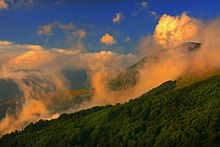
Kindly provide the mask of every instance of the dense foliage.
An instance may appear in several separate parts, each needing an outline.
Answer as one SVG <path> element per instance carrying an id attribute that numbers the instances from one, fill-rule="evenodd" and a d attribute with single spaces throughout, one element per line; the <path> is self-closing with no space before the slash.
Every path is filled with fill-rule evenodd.
<path id="1" fill-rule="evenodd" d="M 96 107 L 71 114 L 63 114 L 57 119 L 50 121 L 45 121 L 41 120 L 34 124 L 32 123 L 26 127 L 23 131 L 11 133 L 4 136 L 0 139 L 0 147 L 21 146 L 41 146 L 82 146 L 220 146 L 220 76 L 215 76 L 208 79 L 193 84 L 187 87 L 176 89 L 176 82 L 169 81 L 143 95 L 139 98 L 130 101 L 124 104 L 117 104 L 114 106 Z"/>

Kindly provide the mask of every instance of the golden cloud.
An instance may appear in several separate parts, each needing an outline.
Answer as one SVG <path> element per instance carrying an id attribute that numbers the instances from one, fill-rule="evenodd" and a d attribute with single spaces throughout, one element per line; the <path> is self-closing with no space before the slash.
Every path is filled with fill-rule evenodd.
<path id="1" fill-rule="evenodd" d="M 122 14 L 123 13 L 119 12 L 115 14 L 115 17 L 113 17 L 112 22 L 117 23 L 119 23 L 122 19 Z"/>
<path id="2" fill-rule="evenodd" d="M 39 29 L 37 33 L 39 34 L 37 35 L 52 35 L 53 24 L 46 24 L 48 25 L 39 26 Z"/>
<path id="3" fill-rule="evenodd" d="M 184 12 L 183 12 L 181 16 L 170 16 L 166 14 L 165 14 L 161 17 L 157 26 L 156 27 L 154 34 L 154 38 L 156 42 L 160 45 L 165 48 L 174 48 L 187 41 L 192 41 L 193 39 L 196 35 L 199 29 L 199 28 L 197 24 L 198 21 L 197 20 L 190 17 Z"/>
<path id="4" fill-rule="evenodd" d="M 14 42 L 6 41 L 0 41 L 0 46 L 6 46 L 14 44 L 12 43 Z"/>
<path id="5" fill-rule="evenodd" d="M 107 33 L 106 34 L 102 36 L 100 40 L 101 42 L 102 43 L 103 43 L 107 45 L 112 45 L 117 43 L 117 41 L 114 37 Z"/>
<path id="6" fill-rule="evenodd" d="M 3 0 L 0 0 L 0 10 L 3 9 L 7 9 L 8 8 L 8 4 Z"/>

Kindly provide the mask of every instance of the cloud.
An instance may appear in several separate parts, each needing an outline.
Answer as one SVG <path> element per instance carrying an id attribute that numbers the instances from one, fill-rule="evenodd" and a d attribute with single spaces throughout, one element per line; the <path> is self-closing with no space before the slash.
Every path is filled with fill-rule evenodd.
<path id="1" fill-rule="evenodd" d="M 83 39 L 85 38 L 87 34 L 85 30 L 84 30 L 81 29 L 77 30 L 68 35 L 67 40 L 67 41 L 72 47 L 73 48 L 76 50 L 79 50 L 84 51 L 85 49 L 83 42 L 82 44 L 82 39 Z"/>
<path id="2" fill-rule="evenodd" d="M 11 1 L 14 7 L 17 8 L 28 8 L 32 7 L 37 4 L 38 1 L 34 0 L 18 0 L 16 1 Z"/>
<path id="3" fill-rule="evenodd" d="M 62 23 L 58 22 L 56 23 L 58 28 L 65 32 L 67 32 L 73 30 L 75 27 L 75 25 L 71 22 L 64 24 L 66 23 Z"/>
<path id="4" fill-rule="evenodd" d="M 119 12 L 115 14 L 115 17 L 113 17 L 112 22 L 117 23 L 118 23 L 122 20 L 122 16 L 123 17 L 121 12 Z"/>
<path id="5" fill-rule="evenodd" d="M 106 34 L 102 36 L 100 40 L 101 42 L 102 43 L 103 43 L 107 45 L 112 45 L 117 43 L 117 41 L 114 37 L 107 33 Z"/>
<path id="6" fill-rule="evenodd" d="M 12 43 L 14 42 L 7 41 L 0 41 L 0 46 L 5 46 L 14 44 Z"/>
<path id="7" fill-rule="evenodd" d="M 87 32 L 81 29 L 79 30 L 78 30 L 72 33 L 73 36 L 79 38 L 77 39 L 81 39 L 85 38 L 87 33 L 85 33 Z"/>
<path id="8" fill-rule="evenodd" d="M 132 39 L 128 36 L 126 37 L 125 37 L 124 41 L 127 42 L 128 42 Z"/>
<path id="9" fill-rule="evenodd" d="M 131 14 L 133 15 L 137 15 L 142 12 L 145 11 L 147 11 L 148 3 L 145 1 L 140 2 L 136 3 L 134 7 L 135 7 L 135 9 L 133 13 Z"/>
<path id="10" fill-rule="evenodd" d="M 193 41 L 193 40 L 197 33 L 199 29 L 198 22 L 196 19 L 189 17 L 184 11 L 181 16 L 170 16 L 166 14 L 163 15 L 160 19 L 154 33 L 154 37 L 157 43 L 165 48 L 173 48 L 178 46 L 183 43 L 187 41 Z"/>
<path id="11" fill-rule="evenodd" d="M 155 19 L 159 19 L 159 14 L 158 16 L 157 12 L 153 11 L 148 11 L 148 15 L 149 14 L 155 18 Z"/>
<path id="12" fill-rule="evenodd" d="M 26 45 L 27 48 L 31 50 L 43 50 L 43 47 L 39 45 Z"/>
<path id="13" fill-rule="evenodd" d="M 53 34 L 52 31 L 54 26 L 53 25 L 55 24 L 51 23 L 53 24 L 42 25 L 44 26 L 39 26 L 39 29 L 37 33 L 39 35 L 52 35 Z"/>
<path id="14" fill-rule="evenodd" d="M 3 9 L 8 9 L 8 5 L 4 0 L 0 0 L 0 10 Z"/>
<path id="15" fill-rule="evenodd" d="M 16 44 L 12 42 L 8 41 L 0 41 L 0 54 L 3 56 L 0 56 L 0 63 L 3 63 L 14 57 L 15 57 L 24 53 L 31 50 L 39 50 L 44 49 L 40 46 L 38 45 L 20 44 Z"/>
<path id="16" fill-rule="evenodd" d="M 62 49 L 52 48 L 52 50 L 58 53 L 66 55 L 73 55 L 78 54 L 82 51 L 81 50 L 71 49 Z"/>
<path id="17" fill-rule="evenodd" d="M 56 29 L 62 30 L 63 32 L 67 33 L 73 30 L 74 28 L 75 30 L 75 26 L 72 22 L 66 23 L 62 23 L 58 21 L 55 21 L 51 23 L 45 25 L 39 26 L 37 33 L 39 35 L 43 35 L 48 36 L 53 35 L 53 30 Z"/>
<path id="18" fill-rule="evenodd" d="M 20 130 L 29 123 L 38 121 L 40 119 L 49 119 L 59 115 L 60 113 L 67 112 L 72 112 L 76 111 L 77 106 L 69 106 L 70 101 L 74 98 L 69 93 L 70 90 L 68 81 L 63 74 L 63 70 L 85 70 L 91 79 L 96 80 L 95 79 L 99 73 L 108 70 L 115 73 L 133 63 L 136 57 L 132 54 L 126 55 L 122 55 L 109 51 L 103 51 L 94 53 L 82 52 L 79 50 L 74 48 L 70 49 L 58 49 L 54 48 L 50 49 L 46 49 L 39 45 L 27 44 L 3 43 L 3 46 L 0 46 L 0 79 L 10 79 L 16 82 L 19 88 L 23 93 L 23 97 L 18 99 L 16 113 L 12 115 L 8 114 L 0 121 L 0 136 L 15 130 L 16 129 Z M 80 39 L 84 38 L 86 34 L 83 30 L 79 30 L 72 34 Z M 7 60 L 1 61 L 7 57 Z M 97 91 L 101 91 L 98 88 Z"/>

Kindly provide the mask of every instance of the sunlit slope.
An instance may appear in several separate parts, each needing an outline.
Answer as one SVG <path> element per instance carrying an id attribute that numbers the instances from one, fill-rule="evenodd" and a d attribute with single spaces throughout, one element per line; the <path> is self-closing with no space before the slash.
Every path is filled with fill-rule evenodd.
<path id="1" fill-rule="evenodd" d="M 147 56 L 143 58 L 138 62 L 132 66 L 126 69 L 115 77 L 110 80 L 109 81 L 109 88 L 112 90 L 120 91 L 121 90 L 126 90 L 133 87 L 134 86 L 139 82 L 140 78 L 140 76 L 139 71 L 144 68 L 148 68 L 146 64 L 156 63 L 160 61 L 160 58 L 156 56 Z M 193 42 L 186 42 L 175 49 L 183 51 L 184 53 L 188 55 L 201 48 L 201 43 Z"/>
<path id="2" fill-rule="evenodd" d="M 31 124 L 22 131 L 3 136 L 0 140 L 0 146 L 4 147 L 17 146 L 72 146 L 76 145 L 83 146 L 87 145 L 90 146 L 220 146 L 220 76 L 214 76 L 205 80 L 199 81 L 189 86 L 182 88 L 176 89 L 176 81 L 169 81 L 141 96 L 124 104 L 118 104 L 114 106 L 96 107 L 71 114 L 63 114 L 58 119 L 50 121 L 40 121 L 35 124 Z"/>

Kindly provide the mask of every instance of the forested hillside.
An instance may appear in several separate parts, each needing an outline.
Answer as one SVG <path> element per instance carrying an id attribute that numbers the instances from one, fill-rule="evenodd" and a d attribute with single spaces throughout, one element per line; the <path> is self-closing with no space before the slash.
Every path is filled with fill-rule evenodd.
<path id="1" fill-rule="evenodd" d="M 21 146 L 38 146 L 79 146 L 220 146 L 220 76 L 215 76 L 206 80 L 200 81 L 183 88 L 176 88 L 176 81 L 169 81 L 143 95 L 124 104 L 117 104 L 113 106 L 109 105 L 104 107 L 96 107 L 71 114 L 63 114 L 57 119 L 50 121 L 45 121 L 41 120 L 34 124 L 32 123 L 22 131 L 18 132 L 19 131 L 3 136 L 0 140 L 0 147 Z"/>

